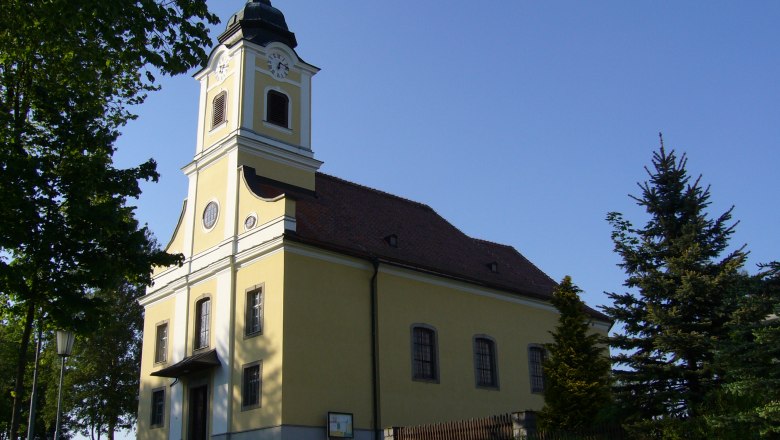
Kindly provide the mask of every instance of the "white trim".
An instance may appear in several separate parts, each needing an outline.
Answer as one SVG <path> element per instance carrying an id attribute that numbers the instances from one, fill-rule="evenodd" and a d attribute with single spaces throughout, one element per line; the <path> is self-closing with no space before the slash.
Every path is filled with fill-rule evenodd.
<path id="1" fill-rule="evenodd" d="M 240 93 L 242 101 L 242 113 L 239 126 L 249 128 L 253 127 L 255 96 L 255 72 L 256 54 L 254 51 L 244 50 L 241 57 L 244 64 L 242 70 L 242 75 L 243 89 Z"/>
<path id="2" fill-rule="evenodd" d="M 228 165 L 226 180 L 225 202 L 224 205 L 225 210 L 224 217 L 223 239 L 230 239 L 238 234 L 237 226 L 238 192 L 238 168 L 232 165 L 237 163 L 237 150 L 234 149 L 229 151 L 226 158 Z"/>
<path id="3" fill-rule="evenodd" d="M 196 155 L 202 151 L 205 134 L 205 119 L 207 95 L 207 78 L 200 79 L 200 91 L 198 115 L 198 124 L 196 140 Z"/>
<path id="4" fill-rule="evenodd" d="M 303 147 L 311 150 L 311 137 L 312 133 L 311 126 L 311 114 L 312 108 L 311 95 L 311 82 L 312 74 L 306 71 L 302 71 L 301 74 L 300 99 L 300 130 L 300 142 Z"/>
<path id="5" fill-rule="evenodd" d="M 203 169 L 206 165 L 219 159 L 231 148 L 239 148 L 241 152 L 244 152 L 268 159 L 281 164 L 307 171 L 317 171 L 323 162 L 313 158 L 313 152 L 309 150 L 269 138 L 258 134 L 250 130 L 240 129 L 228 134 L 219 141 L 214 143 L 213 147 L 199 154 L 188 164 L 182 167 L 182 171 L 188 175 L 199 169 Z"/>
<path id="6" fill-rule="evenodd" d="M 232 271 L 222 271 L 216 275 L 217 282 L 216 291 L 213 296 L 215 308 L 213 315 L 212 327 L 214 332 L 214 345 L 220 358 L 225 364 L 233 355 L 230 349 L 230 340 L 233 336 L 231 326 L 231 304 L 233 295 L 231 290 L 232 286 Z M 227 405 L 233 404 L 229 396 L 229 387 L 231 371 L 228 364 L 216 369 L 213 379 L 213 396 L 211 400 L 212 420 L 212 433 L 222 433 L 228 431 L 229 422 Z"/>

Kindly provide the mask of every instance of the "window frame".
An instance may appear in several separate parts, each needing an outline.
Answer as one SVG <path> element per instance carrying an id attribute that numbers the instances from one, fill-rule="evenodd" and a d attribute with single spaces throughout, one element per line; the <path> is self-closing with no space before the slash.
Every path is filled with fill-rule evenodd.
<path id="1" fill-rule="evenodd" d="M 527 348 L 529 375 L 529 382 L 531 393 L 536 394 L 544 394 L 545 390 L 545 378 L 543 365 L 547 354 L 545 348 L 542 344 L 535 344 L 529 344 Z M 533 353 L 538 353 L 538 361 Z M 541 382 L 541 386 L 537 386 L 539 382 Z"/>
<path id="2" fill-rule="evenodd" d="M 165 406 L 166 392 L 165 387 L 161 387 L 152 389 L 151 394 L 150 417 L 150 428 L 161 428 L 165 426 Z M 160 414 L 156 411 L 158 406 L 156 398 L 157 396 L 161 396 L 159 402 L 159 406 L 161 406 Z M 157 416 L 159 416 L 159 421 L 157 420 Z"/>
<path id="3" fill-rule="evenodd" d="M 219 93 L 215 95 L 211 102 L 211 130 L 215 129 L 227 122 L 227 91 L 224 90 Z M 219 120 L 216 118 L 217 114 L 217 100 L 221 98 L 222 100 L 221 117 Z"/>
<path id="4" fill-rule="evenodd" d="M 155 339 L 154 362 L 155 365 L 163 364 L 167 363 L 168 359 L 169 340 L 170 336 L 169 327 L 169 321 L 165 320 L 160 322 L 155 325 Z M 160 340 L 160 328 L 165 328 L 165 339 L 164 347 L 161 347 Z"/>
<path id="5" fill-rule="evenodd" d="M 472 341 L 475 379 L 475 386 L 478 388 L 496 390 L 500 389 L 498 365 L 498 352 L 496 340 L 491 336 L 484 334 L 473 335 Z M 481 362 L 485 355 L 480 349 L 480 343 L 483 341 L 487 342 L 489 350 L 487 359 L 490 361 L 489 370 L 492 380 L 488 383 L 482 381 L 482 371 L 486 371 Z"/>
<path id="6" fill-rule="evenodd" d="M 241 411 L 256 409 L 262 407 L 262 390 L 263 380 L 262 376 L 263 370 L 262 365 L 262 361 L 257 361 L 250 363 L 242 365 L 241 393 Z M 247 392 L 250 386 L 249 382 L 250 378 L 248 375 L 248 370 L 257 368 L 256 397 L 257 401 L 253 403 L 247 403 Z"/>
<path id="7" fill-rule="evenodd" d="M 204 296 L 197 299 L 195 303 L 195 315 L 193 337 L 193 351 L 199 351 L 210 347 L 211 331 L 211 327 L 210 323 L 213 312 L 210 296 Z M 208 308 L 207 315 L 204 320 L 202 307 L 204 303 L 208 303 Z M 205 324 L 205 332 L 204 329 L 204 322 Z"/>
<path id="8" fill-rule="evenodd" d="M 292 101 L 289 95 L 280 88 L 266 88 L 264 96 L 265 101 L 264 104 L 264 122 L 271 125 L 271 126 L 285 130 L 291 130 L 292 112 Z M 282 121 L 272 120 L 271 117 L 271 105 L 270 107 L 271 100 L 270 98 L 272 94 L 285 99 L 286 103 L 286 109 L 285 120 L 286 124 L 281 124 Z"/>
<path id="9" fill-rule="evenodd" d="M 413 381 L 432 383 L 440 383 L 439 354 L 439 346 L 438 333 L 436 328 L 430 325 L 422 323 L 415 323 L 410 326 L 410 348 L 411 370 L 411 377 Z M 418 366 L 418 362 L 426 362 L 423 360 L 418 360 L 417 356 L 418 352 L 418 348 L 417 331 L 426 332 L 432 337 L 432 341 L 430 345 L 431 371 L 432 376 L 429 377 L 418 374 L 421 370 Z"/>
<path id="10" fill-rule="evenodd" d="M 245 295 L 244 334 L 245 338 L 249 338 L 261 335 L 263 334 L 264 326 L 265 294 L 264 284 L 258 284 L 245 289 Z M 254 294 L 259 294 L 259 305 L 255 307 L 259 309 L 257 320 L 258 318 L 258 330 L 253 330 L 253 325 L 250 325 L 253 318 L 251 309 L 250 308 L 250 296 Z"/>

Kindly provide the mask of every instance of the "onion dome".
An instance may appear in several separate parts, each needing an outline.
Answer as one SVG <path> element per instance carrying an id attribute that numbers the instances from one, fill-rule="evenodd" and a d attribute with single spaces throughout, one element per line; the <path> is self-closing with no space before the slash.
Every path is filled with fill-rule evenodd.
<path id="1" fill-rule="evenodd" d="M 270 0 L 251 0 L 240 10 L 231 17 L 224 32 L 218 38 L 221 44 L 229 40 L 236 41 L 240 38 L 245 39 L 260 45 L 264 46 L 271 42 L 280 42 L 294 49 L 297 45 L 295 35 L 289 30 L 282 12 L 272 6 Z"/>

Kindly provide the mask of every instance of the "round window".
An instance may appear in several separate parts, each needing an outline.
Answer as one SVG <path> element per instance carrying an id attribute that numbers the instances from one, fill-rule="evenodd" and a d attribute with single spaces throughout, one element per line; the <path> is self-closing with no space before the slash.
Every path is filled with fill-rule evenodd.
<path id="1" fill-rule="evenodd" d="M 212 201 L 207 204 L 204 210 L 203 215 L 203 224 L 206 229 L 211 229 L 216 223 L 218 217 L 218 213 L 219 209 L 216 202 Z"/>
<path id="2" fill-rule="evenodd" d="M 256 224 L 257 220 L 256 216 L 254 215 L 250 215 L 246 217 L 244 224 L 245 229 L 248 230 L 254 228 Z"/>

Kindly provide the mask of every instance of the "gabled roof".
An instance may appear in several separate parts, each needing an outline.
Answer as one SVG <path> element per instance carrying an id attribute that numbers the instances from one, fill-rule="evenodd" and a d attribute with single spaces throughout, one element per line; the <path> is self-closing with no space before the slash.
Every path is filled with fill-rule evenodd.
<path id="1" fill-rule="evenodd" d="M 243 167 L 246 180 L 253 192 L 264 198 L 272 198 L 283 194 L 296 200 L 296 232 L 288 235 L 292 240 L 363 258 L 377 259 L 383 262 L 431 273 L 542 300 L 549 300 L 557 283 L 512 247 L 469 237 L 444 219 L 429 206 L 321 173 L 316 174 L 315 193 L 255 175 L 253 168 Z M 605 321 L 607 317 L 589 308 L 593 316 Z"/>

